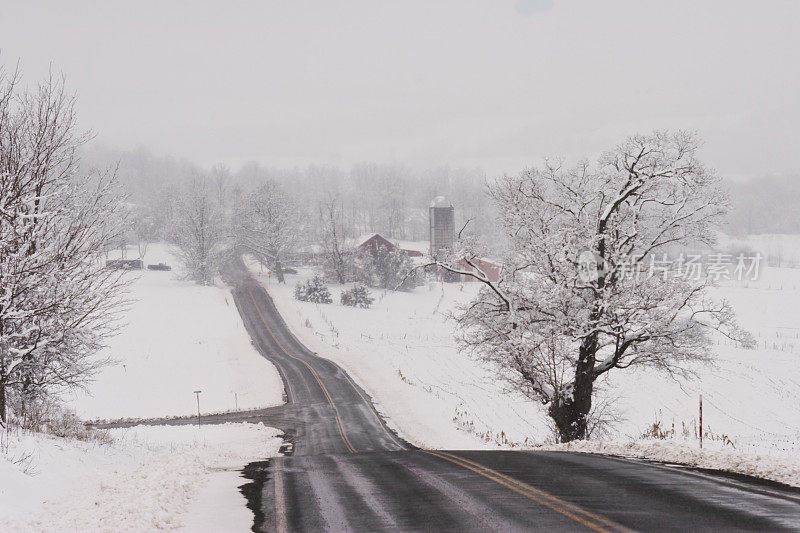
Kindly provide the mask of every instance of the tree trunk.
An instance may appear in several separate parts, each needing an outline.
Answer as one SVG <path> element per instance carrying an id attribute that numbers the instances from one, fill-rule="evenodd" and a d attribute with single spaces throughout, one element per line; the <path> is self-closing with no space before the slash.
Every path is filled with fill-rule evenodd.
<path id="1" fill-rule="evenodd" d="M 3 379 L 0 383 L 0 420 L 5 426 L 7 419 L 6 421 L 7 416 L 6 399 L 6 385 Z"/>
<path id="2" fill-rule="evenodd" d="M 285 283 L 284 273 L 283 270 L 281 261 L 277 258 L 274 263 L 274 268 L 276 275 L 277 281 L 282 284 Z"/>
<path id="3" fill-rule="evenodd" d="M 345 269 L 344 260 L 342 254 L 338 250 L 338 244 L 337 249 L 335 256 L 335 270 L 339 284 L 344 284 L 346 281 Z"/>
<path id="4" fill-rule="evenodd" d="M 597 347 L 597 338 L 595 334 L 586 338 L 581 345 L 579 351 L 579 360 L 577 364 L 573 390 L 570 397 L 562 397 L 551 403 L 548 413 L 555 423 L 561 442 L 568 442 L 587 438 L 588 417 L 591 410 L 594 378 L 593 372 Z"/>

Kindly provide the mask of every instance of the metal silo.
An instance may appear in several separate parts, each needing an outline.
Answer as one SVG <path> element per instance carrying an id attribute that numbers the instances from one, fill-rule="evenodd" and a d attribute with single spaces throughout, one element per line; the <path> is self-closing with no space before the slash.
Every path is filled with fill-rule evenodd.
<path id="1" fill-rule="evenodd" d="M 455 235 L 454 206 L 442 196 L 438 196 L 432 202 L 429 209 L 430 239 L 431 255 L 436 258 L 442 250 L 452 250 L 454 245 Z"/>

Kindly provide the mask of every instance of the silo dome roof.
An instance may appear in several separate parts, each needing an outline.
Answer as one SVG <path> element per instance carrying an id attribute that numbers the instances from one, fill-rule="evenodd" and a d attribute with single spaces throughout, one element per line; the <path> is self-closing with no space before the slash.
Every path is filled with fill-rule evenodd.
<path id="1" fill-rule="evenodd" d="M 432 201 L 430 207 L 440 208 L 445 207 L 452 207 L 452 204 L 443 196 L 436 196 Z"/>

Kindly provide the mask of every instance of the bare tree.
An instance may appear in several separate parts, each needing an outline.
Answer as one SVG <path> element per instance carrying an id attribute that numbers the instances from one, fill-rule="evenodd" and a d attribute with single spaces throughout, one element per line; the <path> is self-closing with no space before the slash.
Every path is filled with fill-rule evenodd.
<path id="1" fill-rule="evenodd" d="M 345 245 L 347 226 L 341 201 L 337 195 L 329 194 L 327 198 L 319 202 L 318 207 L 320 226 L 320 241 L 327 270 L 333 273 L 340 284 L 345 283 L 348 277 Z"/>
<path id="2" fill-rule="evenodd" d="M 158 229 L 156 221 L 149 207 L 145 206 L 138 206 L 133 210 L 131 223 L 133 236 L 136 244 L 139 259 L 144 260 L 146 254 L 150 244 L 158 239 Z"/>
<path id="3" fill-rule="evenodd" d="M 284 283 L 283 261 L 286 255 L 298 244 L 301 227 L 299 206 L 287 195 L 282 187 L 273 180 L 269 180 L 258 187 L 245 198 L 238 218 L 240 231 L 238 234 L 239 242 L 244 248 L 266 263 L 276 275 L 279 282 Z"/>
<path id="4" fill-rule="evenodd" d="M 17 89 L 18 77 L 0 69 L 0 288 L 0 420 L 6 422 L 9 400 L 24 409 L 26 402 L 47 395 L 55 389 L 82 385 L 103 362 L 94 356 L 114 329 L 123 301 L 119 298 L 126 285 L 121 272 L 104 269 L 102 257 L 109 243 L 118 242 L 124 229 L 124 212 L 117 194 L 114 174 L 76 174 L 78 166 L 76 151 L 89 137 L 77 132 L 73 96 L 65 91 L 63 80 L 51 76 L 33 92 L 23 92 Z"/>
<path id="5" fill-rule="evenodd" d="M 745 344 L 751 340 L 736 324 L 728 302 L 713 302 L 706 294 L 712 280 L 705 275 L 695 279 L 674 271 L 653 274 L 652 266 L 670 246 L 713 242 L 714 231 L 727 207 L 727 200 L 716 176 L 695 157 L 700 142 L 694 135 L 682 132 L 671 134 L 658 132 L 648 136 L 634 136 L 601 157 L 595 167 L 585 162 L 569 169 L 549 162 L 543 169 L 531 169 L 493 184 L 489 191 L 500 212 L 502 226 L 510 243 L 501 280 L 493 281 L 479 267 L 475 252 L 467 247 L 459 252 L 470 269 L 443 262 L 438 266 L 472 276 L 485 284 L 477 299 L 460 309 L 460 341 L 498 369 L 502 376 L 535 399 L 547 405 L 562 441 L 586 438 L 596 379 L 610 371 L 643 365 L 677 376 L 690 375 L 688 363 L 710 360 L 710 332 L 717 331 Z"/>
<path id="6" fill-rule="evenodd" d="M 217 203 L 211 187 L 205 178 L 197 177 L 184 187 L 176 209 L 176 217 L 173 224 L 173 240 L 177 247 L 177 252 L 189 277 L 198 283 L 206 285 L 212 284 L 216 274 L 224 236 L 222 223 Z"/>

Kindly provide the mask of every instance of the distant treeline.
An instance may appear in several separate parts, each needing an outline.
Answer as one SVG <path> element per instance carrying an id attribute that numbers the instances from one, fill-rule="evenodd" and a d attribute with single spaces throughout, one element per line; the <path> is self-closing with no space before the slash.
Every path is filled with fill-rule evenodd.
<path id="1" fill-rule="evenodd" d="M 347 169 L 331 166 L 310 166 L 303 168 L 282 169 L 248 163 L 235 170 L 219 165 L 207 170 L 186 160 L 154 155 L 143 147 L 129 151 L 112 150 L 96 146 L 87 150 L 84 156 L 84 165 L 105 168 L 119 164 L 118 175 L 132 205 L 145 207 L 160 238 L 167 238 L 176 198 L 181 196 L 181 187 L 199 177 L 206 177 L 221 195 L 245 196 L 263 183 L 270 181 L 278 182 L 305 212 L 307 222 L 304 238 L 310 243 L 318 241 L 318 205 L 333 196 L 340 202 L 345 216 L 348 237 L 376 232 L 395 240 L 424 240 L 428 238 L 428 207 L 434 196 L 446 196 L 456 208 L 456 224 L 459 229 L 469 220 L 468 231 L 482 237 L 490 250 L 502 240 L 496 226 L 493 206 L 486 194 L 486 174 L 478 168 L 464 169 L 445 166 L 420 170 L 397 164 L 358 163 Z M 735 235 L 769 233 L 800 233 L 800 175 L 786 177 L 766 177 L 739 183 L 731 182 L 732 209 L 728 218 L 727 232 Z"/>
<path id="2" fill-rule="evenodd" d="M 123 152 L 95 146 L 84 153 L 84 164 L 102 168 L 119 164 L 118 174 L 131 205 L 145 207 L 155 224 L 166 239 L 176 198 L 181 196 L 181 187 L 200 177 L 205 177 L 220 196 L 226 195 L 241 198 L 265 182 L 273 181 L 279 183 L 307 216 L 306 238 L 312 243 L 317 240 L 318 205 L 334 196 L 339 201 L 346 219 L 348 237 L 377 232 L 394 240 L 426 240 L 428 236 L 428 208 L 433 198 L 440 195 L 448 198 L 456 208 L 456 221 L 459 229 L 469 220 L 468 231 L 486 237 L 489 243 L 496 241 L 495 217 L 485 189 L 486 177 L 482 170 L 441 167 L 418 170 L 399 164 L 358 163 L 347 169 L 330 166 L 310 166 L 303 168 L 281 169 L 248 163 L 235 170 L 219 164 L 207 170 L 189 161 L 155 155 L 143 148 Z"/>
<path id="3" fill-rule="evenodd" d="M 787 234 L 800 234 L 800 173 L 792 176 L 774 177 L 765 177 L 731 185 L 732 208 L 729 217 L 728 227 L 731 234 L 737 235 L 782 233 Z"/>

